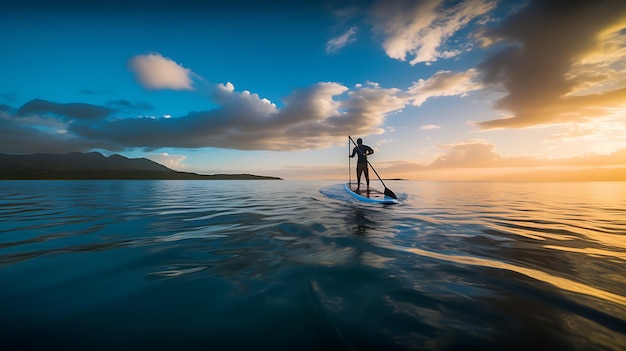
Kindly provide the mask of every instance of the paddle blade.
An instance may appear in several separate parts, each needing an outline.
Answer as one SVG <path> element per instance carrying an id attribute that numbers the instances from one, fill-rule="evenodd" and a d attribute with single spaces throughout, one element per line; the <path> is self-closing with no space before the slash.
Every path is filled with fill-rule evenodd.
<path id="1" fill-rule="evenodd" d="M 397 200 L 397 197 L 394 192 L 389 189 L 386 186 L 384 190 L 384 195 L 385 195 L 392 198 Z"/>

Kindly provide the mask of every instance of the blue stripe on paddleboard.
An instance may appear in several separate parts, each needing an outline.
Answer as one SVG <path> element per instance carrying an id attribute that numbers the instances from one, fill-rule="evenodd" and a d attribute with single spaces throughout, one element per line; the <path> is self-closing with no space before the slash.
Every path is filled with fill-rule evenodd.
<path id="1" fill-rule="evenodd" d="M 344 183 L 344 186 L 345 190 L 355 198 L 359 200 L 364 202 L 373 203 L 390 204 L 399 203 L 397 199 L 394 199 L 390 197 L 386 196 L 382 199 L 378 199 L 368 198 L 360 195 L 351 190 L 348 184 L 349 183 Z"/>

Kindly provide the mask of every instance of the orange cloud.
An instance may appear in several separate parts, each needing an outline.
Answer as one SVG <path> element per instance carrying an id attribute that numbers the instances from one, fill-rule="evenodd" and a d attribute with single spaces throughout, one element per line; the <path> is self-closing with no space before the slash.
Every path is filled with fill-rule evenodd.
<path id="1" fill-rule="evenodd" d="M 427 168 L 486 168 L 509 167 L 535 167 L 558 166 L 593 166 L 626 165 L 626 148 L 621 149 L 606 155 L 592 153 L 581 156 L 568 158 L 554 159 L 527 157 L 504 157 L 495 152 L 496 146 L 485 141 L 470 141 L 465 142 L 441 147 L 447 150 L 447 153 L 439 157 L 427 166 Z"/>
<path id="2" fill-rule="evenodd" d="M 488 167 L 498 163 L 502 158 L 501 156 L 495 153 L 495 145 L 479 142 L 468 142 L 445 147 L 449 151 L 444 155 L 439 157 L 429 165 L 430 168 L 456 168 L 479 167 Z"/>
<path id="3" fill-rule="evenodd" d="M 600 0 L 596 1 L 563 3 L 548 1 L 533 1 L 526 7 L 505 19 L 499 27 L 487 29 L 480 33 L 485 43 L 508 43 L 504 49 L 492 55 L 479 66 L 485 83 L 494 87 L 504 89 L 508 94 L 496 102 L 495 107 L 512 113 L 509 117 L 476 123 L 481 129 L 530 127 L 540 125 L 588 120 L 613 114 L 616 109 L 626 108 L 626 51 L 622 47 L 625 41 L 623 31 L 626 27 L 626 2 L 619 0 Z"/>

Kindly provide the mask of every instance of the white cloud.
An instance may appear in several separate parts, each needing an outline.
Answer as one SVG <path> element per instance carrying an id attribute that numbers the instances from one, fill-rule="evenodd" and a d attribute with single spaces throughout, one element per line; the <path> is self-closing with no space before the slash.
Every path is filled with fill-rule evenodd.
<path id="1" fill-rule="evenodd" d="M 448 39 L 475 18 L 486 14 L 495 8 L 496 0 L 474 0 L 462 1 L 451 7 L 447 7 L 444 0 L 428 0 L 422 1 L 404 0 L 388 1 L 382 0 L 372 9 L 372 20 L 374 24 L 374 31 L 383 37 L 383 47 L 389 57 L 403 61 L 410 59 L 410 64 L 414 65 L 421 62 L 431 62 L 441 58 L 449 58 L 460 54 L 461 50 L 445 48 Z"/>
<path id="2" fill-rule="evenodd" d="M 346 45 L 355 41 L 355 37 L 357 30 L 357 26 L 353 26 L 341 35 L 328 41 L 326 47 L 326 52 L 331 53 L 335 52 L 342 48 Z"/>
<path id="3" fill-rule="evenodd" d="M 424 125 L 420 126 L 419 130 L 427 130 L 440 129 L 441 127 L 441 126 L 430 124 L 428 125 Z"/>
<path id="4" fill-rule="evenodd" d="M 162 89 L 185 90 L 193 90 L 192 85 L 193 82 L 191 77 L 194 73 L 189 69 L 185 68 L 174 61 L 159 54 L 150 54 L 146 55 L 138 55 L 131 58 L 128 64 L 129 68 L 135 73 L 137 81 L 143 86 L 148 89 Z"/>
<path id="5" fill-rule="evenodd" d="M 391 113 L 398 112 L 405 107 L 407 102 L 401 90 L 396 88 L 382 88 L 376 83 L 369 83 L 368 85 L 357 90 L 353 91 L 348 94 L 350 98 L 344 104 L 349 113 L 359 116 L 359 123 L 363 123 L 366 125 L 381 125 L 385 117 Z"/>
<path id="6" fill-rule="evenodd" d="M 463 96 L 472 91 L 483 89 L 482 83 L 478 82 L 477 71 L 473 69 L 464 72 L 456 73 L 449 71 L 439 71 L 427 80 L 420 79 L 416 82 L 407 90 L 407 94 L 412 101 L 412 105 L 419 106 L 431 97 L 444 96 Z"/>

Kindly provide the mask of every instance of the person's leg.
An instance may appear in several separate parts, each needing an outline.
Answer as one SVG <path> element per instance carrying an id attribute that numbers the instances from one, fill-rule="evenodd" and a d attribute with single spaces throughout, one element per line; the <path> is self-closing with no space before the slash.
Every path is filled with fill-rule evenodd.
<path id="1" fill-rule="evenodd" d="M 366 182 L 367 186 L 367 190 L 369 191 L 370 182 L 369 175 L 369 170 L 366 164 L 366 167 L 364 171 L 365 175 Z"/>
<path id="2" fill-rule="evenodd" d="M 358 163 L 357 166 L 357 194 L 360 189 L 360 182 L 362 171 L 362 169 Z"/>

